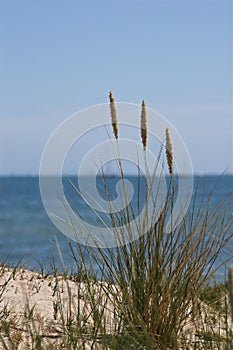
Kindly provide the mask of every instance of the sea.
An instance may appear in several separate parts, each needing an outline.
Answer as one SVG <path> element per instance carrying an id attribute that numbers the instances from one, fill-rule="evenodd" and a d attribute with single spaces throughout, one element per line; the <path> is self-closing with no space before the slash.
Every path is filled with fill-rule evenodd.
<path id="1" fill-rule="evenodd" d="M 35 176 L 0 176 L 0 264 L 6 264 L 10 266 L 21 266 L 38 271 L 52 271 L 55 264 L 58 270 L 62 270 L 65 266 L 75 270 L 75 262 L 72 256 L 70 246 L 77 247 L 77 243 L 69 239 L 56 228 L 48 216 L 42 202 L 39 185 L 39 177 Z M 214 209 L 222 199 L 228 197 L 228 204 L 225 214 L 232 221 L 232 207 L 233 199 L 232 195 L 233 185 L 233 175 L 203 175 L 201 176 L 194 176 L 194 192 L 196 193 L 195 200 L 200 202 L 204 198 L 208 199 L 210 209 Z M 77 203 L 79 211 L 82 212 L 82 218 L 88 222 L 92 221 L 93 213 L 85 202 L 79 197 Z M 133 184 L 134 188 L 138 188 L 138 176 L 128 176 L 128 180 Z M 117 179 L 113 177 L 108 180 L 114 193 Z M 74 201 L 75 192 L 68 189 L 70 200 Z M 67 176 L 63 183 L 71 183 Z M 137 195 L 134 199 L 134 204 L 137 208 Z M 231 246 L 233 251 L 233 242 L 230 241 Z M 220 255 L 219 259 L 225 258 Z M 233 263 L 232 260 L 227 263 Z M 85 246 L 83 250 L 85 254 Z"/>

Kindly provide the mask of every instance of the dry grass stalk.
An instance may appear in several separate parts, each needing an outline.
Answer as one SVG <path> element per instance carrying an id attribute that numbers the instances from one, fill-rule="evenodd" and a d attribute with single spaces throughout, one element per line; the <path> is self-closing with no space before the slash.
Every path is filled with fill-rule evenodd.
<path id="1" fill-rule="evenodd" d="M 144 99 L 142 102 L 141 117 L 141 134 L 142 142 L 144 150 L 146 150 L 147 143 L 148 137 L 148 127 L 147 123 L 146 106 Z"/>
<path id="2" fill-rule="evenodd" d="M 229 268 L 229 283 L 230 299 L 231 308 L 232 316 L 232 324 L 233 322 L 233 266 L 232 264 Z"/>
<path id="3" fill-rule="evenodd" d="M 111 90 L 109 94 L 110 104 L 110 110 L 112 122 L 113 132 L 116 139 L 118 139 L 118 124 L 117 113 L 115 103 L 115 101 Z"/>
<path id="4" fill-rule="evenodd" d="M 169 130 L 170 129 L 166 128 L 166 147 L 165 145 L 166 150 L 166 154 L 167 162 L 170 176 L 171 175 L 173 174 L 173 159 L 174 159 L 172 143 L 171 140 Z"/>

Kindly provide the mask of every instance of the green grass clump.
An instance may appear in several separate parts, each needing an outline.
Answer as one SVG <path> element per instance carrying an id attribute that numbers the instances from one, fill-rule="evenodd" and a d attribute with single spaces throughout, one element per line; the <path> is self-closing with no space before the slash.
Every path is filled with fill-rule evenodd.
<path id="1" fill-rule="evenodd" d="M 54 325 L 49 325 L 35 315 L 33 308 L 28 308 L 21 323 L 15 325 L 15 320 L 10 319 L 11 314 L 7 307 L 0 312 L 0 341 L 4 349 L 17 349 L 24 336 L 29 339 L 23 349 L 126 349 L 142 350 L 189 349 L 232 349 L 232 334 L 231 311 L 229 284 L 212 283 L 219 268 L 217 264 L 218 258 L 224 253 L 224 265 L 232 256 L 232 221 L 226 214 L 228 203 L 228 197 L 211 208 L 211 197 L 198 199 L 196 190 L 191 205 L 178 226 L 167 232 L 167 224 L 172 215 L 177 192 L 174 171 L 175 162 L 169 130 L 165 130 L 167 138 L 165 148 L 161 150 L 160 156 L 165 153 L 168 165 L 169 179 L 168 193 L 163 207 L 158 210 L 156 194 L 153 199 L 155 220 L 152 228 L 148 226 L 148 211 L 136 227 L 130 224 L 136 216 L 135 209 L 130 205 L 116 214 L 112 212 L 108 180 L 103 176 L 103 181 L 109 203 L 109 209 L 113 232 L 116 232 L 116 239 L 122 243 L 114 248 L 103 248 L 96 244 L 96 248 L 84 247 L 77 242 L 75 246 L 70 243 L 70 252 L 77 266 L 77 275 L 68 275 L 64 264 L 62 282 L 54 266 L 54 280 L 49 282 L 54 293 L 53 310 Z M 113 128 L 117 144 L 118 141 L 118 125 L 114 99 L 111 92 L 110 97 Z M 147 200 L 154 182 L 160 179 L 155 169 L 154 175 L 146 175 L 145 199 Z M 145 106 L 143 101 L 143 113 L 141 134 L 144 151 L 147 145 L 147 124 Z M 135 229 L 139 238 L 126 244 L 124 240 L 125 231 L 122 224 L 126 225 L 128 237 L 134 237 Z M 125 179 L 124 169 L 119 154 L 116 159 L 123 184 Z M 71 282 L 76 284 L 76 295 L 71 293 Z M 69 294 L 65 305 L 63 299 L 64 289 Z M 4 290 L 11 279 L 3 286 L 0 298 L 4 299 Z M 138 188 L 142 176 L 138 175 Z M 58 245 L 58 251 L 62 260 L 62 255 Z M 125 188 L 124 195 L 127 200 L 127 192 Z M 141 198 L 138 198 L 139 208 Z M 96 267 L 90 270 L 90 266 Z"/>

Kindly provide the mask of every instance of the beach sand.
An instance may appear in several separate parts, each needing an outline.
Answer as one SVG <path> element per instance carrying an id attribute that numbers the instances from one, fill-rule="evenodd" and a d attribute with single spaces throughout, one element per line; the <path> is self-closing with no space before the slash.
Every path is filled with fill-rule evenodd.
<path id="1" fill-rule="evenodd" d="M 78 319 L 83 321 L 81 328 L 87 340 L 85 342 L 86 346 L 81 349 L 91 349 L 91 337 L 93 337 L 93 325 L 96 320 L 97 314 L 92 312 L 94 302 L 100 308 L 101 322 L 104 319 L 106 331 L 109 335 L 112 331 L 117 323 L 117 319 L 112 296 L 107 292 L 109 288 L 105 290 L 106 282 L 94 282 L 88 286 L 82 282 L 73 280 L 75 276 L 69 278 L 63 275 L 52 276 L 17 268 L 0 267 L 0 350 L 7 349 L 14 349 L 23 350 L 35 348 L 56 349 L 66 349 L 64 342 L 66 335 L 66 331 L 70 326 L 77 327 Z M 191 343 L 195 340 L 195 334 L 192 322 L 186 325 L 186 332 Z M 225 337 L 224 325 L 225 319 L 219 320 L 216 329 L 217 333 L 222 328 L 221 334 Z M 211 312 L 209 316 L 213 317 L 218 316 Z M 41 343 L 41 347 L 36 347 L 39 340 Z M 98 344 L 93 349 L 101 349 Z M 119 293 L 115 289 L 114 296 Z M 207 316 L 203 313 L 203 319 Z M 200 325 L 204 322 L 200 320 Z M 4 348 L 4 341 L 6 345 Z"/>
<path id="2" fill-rule="evenodd" d="M 87 287 L 84 283 L 75 281 L 68 279 L 61 275 L 55 276 L 44 276 L 38 273 L 22 269 L 1 268 L 0 277 L 0 323 L 2 341 L 7 341 L 7 332 L 9 331 L 12 339 L 18 344 L 17 349 L 23 349 L 30 348 L 32 340 L 27 336 L 31 333 L 34 334 L 40 334 L 44 342 L 51 345 L 59 343 L 58 340 L 63 338 L 64 334 L 64 324 L 69 321 L 77 319 L 77 314 L 87 315 L 85 325 L 86 329 L 86 334 L 88 334 L 88 325 L 91 330 L 91 325 L 93 319 L 90 313 L 92 301 L 87 299 L 88 292 Z M 111 307 L 110 298 L 107 302 L 104 295 L 100 296 L 99 290 L 102 289 L 95 283 L 93 286 L 99 303 L 105 305 L 105 320 L 111 324 Z M 0 350 L 4 349 L 0 340 Z"/>

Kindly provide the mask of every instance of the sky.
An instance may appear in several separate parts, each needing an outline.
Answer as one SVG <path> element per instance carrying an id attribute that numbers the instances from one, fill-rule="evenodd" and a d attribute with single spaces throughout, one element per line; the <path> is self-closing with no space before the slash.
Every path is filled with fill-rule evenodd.
<path id="1" fill-rule="evenodd" d="M 232 0 L 226 0 L 49 0 L 0 0 L 0 119 L 1 123 L 0 140 L 0 175 L 37 175 L 44 146 L 54 129 L 71 115 L 87 107 L 108 102 L 108 92 L 112 89 L 116 101 L 129 102 L 139 104 L 143 98 L 149 107 L 159 112 L 173 124 L 183 138 L 191 157 L 195 173 L 221 173 L 225 171 L 232 173 Z"/>

